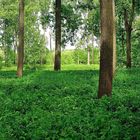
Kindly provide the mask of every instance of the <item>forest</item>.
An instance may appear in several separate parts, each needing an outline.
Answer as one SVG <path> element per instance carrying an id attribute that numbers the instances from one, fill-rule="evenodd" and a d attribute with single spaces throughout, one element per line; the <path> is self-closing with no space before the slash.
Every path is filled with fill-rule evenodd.
<path id="1" fill-rule="evenodd" d="M 0 101 L 0 140 L 140 140 L 140 0 L 0 0 Z"/>

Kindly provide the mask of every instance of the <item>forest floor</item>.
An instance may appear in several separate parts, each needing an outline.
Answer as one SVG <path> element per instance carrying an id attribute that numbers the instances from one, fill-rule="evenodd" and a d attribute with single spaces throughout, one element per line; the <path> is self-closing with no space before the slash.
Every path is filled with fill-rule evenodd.
<path id="1" fill-rule="evenodd" d="M 17 78 L 15 68 L 12 68 L 8 70 L 5 69 L 0 71 L 0 140 L 46 140 L 44 139 L 59 140 L 140 140 L 140 69 L 136 68 L 128 69 L 118 69 L 113 84 L 112 98 L 104 97 L 101 100 L 97 99 L 98 83 L 98 66 L 71 65 L 69 66 L 63 66 L 61 72 L 55 72 L 51 71 L 52 67 L 50 66 L 38 71 L 25 71 L 23 78 Z"/>

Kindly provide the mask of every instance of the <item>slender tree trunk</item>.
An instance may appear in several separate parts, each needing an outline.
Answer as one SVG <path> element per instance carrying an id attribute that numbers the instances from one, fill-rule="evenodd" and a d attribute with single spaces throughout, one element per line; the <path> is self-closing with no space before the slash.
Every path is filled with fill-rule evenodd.
<path id="1" fill-rule="evenodd" d="M 40 64 L 42 67 L 43 63 L 43 57 L 42 56 L 43 54 L 41 49 L 40 54 Z"/>
<path id="2" fill-rule="evenodd" d="M 5 63 L 4 63 L 6 67 L 7 65 L 7 52 L 5 44 L 6 45 L 5 43 L 3 44 L 4 48 L 4 59 Z M 5 41 L 4 40 L 4 42 L 5 42 Z"/>
<path id="3" fill-rule="evenodd" d="M 19 36 L 18 34 L 19 38 L 18 55 L 18 63 L 17 66 L 18 64 L 17 69 L 17 75 L 18 77 L 22 77 L 23 73 L 23 68 L 24 54 L 24 0 L 20 0 L 19 3 Z"/>
<path id="4" fill-rule="evenodd" d="M 112 16 L 111 14 L 112 18 L 112 24 L 113 28 L 112 26 L 113 30 L 112 28 L 113 31 L 112 35 L 113 33 L 113 77 L 115 75 L 116 67 L 116 62 L 117 58 L 115 57 L 117 57 L 116 52 L 116 30 L 115 25 L 116 27 L 116 23 L 115 20 L 116 22 L 115 17 L 115 1 L 113 0 L 112 3 Z"/>
<path id="5" fill-rule="evenodd" d="M 17 33 L 15 31 L 14 41 L 14 45 L 13 43 L 14 47 L 14 64 L 17 64 L 17 45 L 18 47 L 17 42 Z"/>
<path id="6" fill-rule="evenodd" d="M 126 57 L 127 55 L 126 60 L 126 66 L 127 68 L 131 68 L 131 35 L 132 27 L 132 23 L 130 23 L 130 21 L 128 19 L 128 14 L 126 10 L 124 12 L 125 23 L 126 35 Z"/>
<path id="7" fill-rule="evenodd" d="M 124 30 L 122 28 L 122 35 L 121 40 L 122 38 L 122 44 L 123 54 L 125 54 L 125 50 L 124 39 Z"/>
<path id="8" fill-rule="evenodd" d="M 61 0 L 56 0 L 55 3 L 55 23 L 56 21 L 55 25 L 56 29 L 55 30 L 55 53 L 54 68 L 55 71 L 61 70 Z"/>
<path id="9" fill-rule="evenodd" d="M 92 64 L 94 64 L 94 47 L 92 47 Z"/>
<path id="10" fill-rule="evenodd" d="M 79 53 L 77 57 L 77 62 L 79 66 Z"/>
<path id="11" fill-rule="evenodd" d="M 126 31 L 126 45 L 127 59 L 127 65 L 126 63 L 127 67 L 127 68 L 131 68 L 131 30 L 127 30 L 129 31 Z"/>
<path id="12" fill-rule="evenodd" d="M 3 44 L 4 48 L 4 56 L 5 62 L 5 66 L 7 66 L 7 59 L 8 55 L 7 50 L 6 38 L 6 34 L 4 32 L 4 40 Z M 4 21 L 4 30 L 6 30 L 6 21 Z"/>
<path id="13" fill-rule="evenodd" d="M 87 49 L 88 53 L 87 52 L 88 55 L 87 60 L 87 64 L 90 65 L 90 47 L 88 45 Z"/>
<path id="14" fill-rule="evenodd" d="M 94 64 L 94 35 L 92 35 L 92 64 Z"/>
<path id="15" fill-rule="evenodd" d="M 50 35 L 50 53 L 52 50 L 52 42 L 51 37 L 52 39 L 51 32 Z"/>
<path id="16" fill-rule="evenodd" d="M 115 43 L 115 28 L 114 11 L 115 13 L 114 4 L 114 0 L 100 0 L 100 4 L 101 22 L 101 39 L 100 62 L 100 68 L 99 85 L 98 98 L 100 98 L 105 95 L 110 96 L 111 96 L 112 88 L 113 75 L 114 63 L 116 61 L 112 60 L 114 59 L 115 51 L 114 53 Z"/>
<path id="17" fill-rule="evenodd" d="M 16 63 L 16 49 L 17 49 L 14 43 L 14 66 Z"/>
<path id="18" fill-rule="evenodd" d="M 131 60 L 132 62 L 131 58 L 132 60 L 131 55 L 131 40 L 132 28 L 132 24 L 134 20 L 135 10 L 135 0 L 132 0 L 132 4 L 130 17 L 129 18 L 128 13 L 126 9 L 124 9 L 124 18 L 125 22 L 126 36 L 126 52 L 127 56 L 126 60 L 127 58 L 126 62 L 126 66 L 127 68 L 131 68 Z"/>
<path id="19" fill-rule="evenodd" d="M 50 50 L 51 58 L 50 65 L 52 65 L 54 61 L 54 54 L 52 46 L 52 34 L 50 32 Z"/>

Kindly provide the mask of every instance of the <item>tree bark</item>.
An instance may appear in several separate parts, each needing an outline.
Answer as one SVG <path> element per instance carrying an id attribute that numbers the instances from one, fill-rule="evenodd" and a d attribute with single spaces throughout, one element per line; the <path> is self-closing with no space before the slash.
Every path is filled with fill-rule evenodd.
<path id="1" fill-rule="evenodd" d="M 94 64 L 94 35 L 92 35 L 92 64 Z"/>
<path id="2" fill-rule="evenodd" d="M 115 16 L 114 0 L 100 0 L 100 5 L 101 23 L 101 38 L 100 59 L 100 68 L 99 85 L 98 98 L 100 98 L 105 95 L 110 96 L 111 96 L 112 88 L 113 74 L 115 65 L 115 59 L 114 61 L 115 56 L 115 52 L 116 40 L 115 25 L 114 14 Z"/>
<path id="3" fill-rule="evenodd" d="M 126 36 L 126 52 L 127 56 L 126 61 L 126 66 L 127 68 L 131 68 L 131 60 L 132 62 L 131 54 L 131 38 L 132 28 L 132 24 L 134 20 L 135 8 L 135 0 L 132 0 L 132 4 L 130 17 L 129 18 L 128 13 L 126 9 L 124 9 L 124 18 L 125 22 Z"/>
<path id="4" fill-rule="evenodd" d="M 18 54 L 18 60 L 17 71 L 17 75 L 18 77 L 22 77 L 23 73 L 23 68 L 24 54 L 24 0 L 20 0 L 19 3 L 19 36 L 18 34 L 19 39 Z"/>
<path id="5" fill-rule="evenodd" d="M 92 64 L 94 64 L 94 47 L 92 47 Z"/>
<path id="6" fill-rule="evenodd" d="M 125 48 L 124 41 L 125 43 L 124 38 L 124 30 L 122 28 L 121 38 L 122 44 L 123 54 L 125 54 Z"/>
<path id="7" fill-rule="evenodd" d="M 13 38 L 14 42 L 14 45 L 13 43 L 14 47 L 14 64 L 17 64 L 17 47 L 18 45 L 17 46 L 18 42 L 17 44 L 18 40 L 17 41 L 18 37 L 16 36 L 18 36 L 15 30 L 14 40 Z"/>
<path id="8" fill-rule="evenodd" d="M 126 37 L 126 57 L 127 55 L 126 60 L 126 66 L 127 68 L 131 68 L 131 36 L 132 26 L 132 22 L 131 24 L 128 18 L 128 14 L 125 8 L 124 13 L 125 23 Z"/>
<path id="9" fill-rule="evenodd" d="M 127 32 L 126 30 L 126 46 L 127 60 L 127 65 L 126 63 L 127 68 L 131 68 L 131 30 L 130 28 Z"/>
<path id="10" fill-rule="evenodd" d="M 88 55 L 87 60 L 87 64 L 90 65 L 90 47 L 89 46 L 87 47 Z"/>
<path id="11" fill-rule="evenodd" d="M 50 32 L 50 53 L 52 50 L 52 38 L 51 40 L 52 36 Z"/>
<path id="12" fill-rule="evenodd" d="M 55 32 L 55 55 L 54 66 L 54 70 L 56 71 L 61 70 L 61 0 L 56 0 L 55 3 L 55 29 L 56 27 Z"/>
<path id="13" fill-rule="evenodd" d="M 77 58 L 78 60 L 77 59 L 78 66 L 80 64 L 79 59 L 79 53 Z"/>
<path id="14" fill-rule="evenodd" d="M 116 67 L 116 62 L 117 58 L 115 57 L 117 57 L 116 52 L 116 27 L 115 29 L 116 25 L 115 14 L 115 4 L 114 0 L 112 2 L 112 26 L 113 30 L 112 28 L 113 32 L 113 37 L 112 35 L 113 39 L 113 77 L 115 75 Z"/>

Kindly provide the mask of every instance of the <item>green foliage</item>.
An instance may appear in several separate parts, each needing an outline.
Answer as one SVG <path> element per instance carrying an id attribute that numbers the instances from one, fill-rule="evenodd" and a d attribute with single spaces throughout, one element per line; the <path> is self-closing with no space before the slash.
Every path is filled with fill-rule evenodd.
<path id="1" fill-rule="evenodd" d="M 25 47 L 26 47 L 25 50 L 25 63 L 30 67 L 28 68 L 35 69 L 36 69 L 37 64 L 42 64 L 46 63 L 46 49 L 48 48 L 45 48 L 45 41 L 44 37 L 39 34 L 39 32 L 32 30 L 32 32 L 29 32 L 26 37 L 26 43 L 27 43 Z"/>
<path id="2" fill-rule="evenodd" d="M 23 139 L 32 139 L 36 140 L 43 139 L 70 139 L 109 140 L 123 140 L 140 139 L 140 118 L 139 120 L 140 112 L 140 93 L 139 95 L 140 87 L 139 85 L 140 81 L 140 69 L 124 70 L 119 70 L 116 76 L 113 88 L 113 94 L 112 98 L 105 97 L 100 100 L 96 99 L 98 83 L 98 70 L 87 70 L 85 65 L 81 71 L 74 71 L 69 70 L 60 72 L 46 71 L 41 71 L 35 72 L 29 71 L 25 71 L 25 76 L 21 79 L 17 79 L 14 71 L 1 71 L 0 74 L 0 122 L 0 138 L 6 140 L 12 139 L 16 140 Z M 70 67 L 68 69 L 74 69 L 77 65 Z"/>
<path id="3" fill-rule="evenodd" d="M 46 64 L 51 65 L 53 65 L 54 61 L 54 53 L 52 52 L 48 52 L 46 58 Z"/>
<path id="4" fill-rule="evenodd" d="M 140 57 L 140 30 L 139 31 L 140 24 L 140 20 L 139 16 L 135 18 L 133 25 L 133 29 L 131 41 L 132 48 L 131 53 L 132 51 L 132 66 L 135 67 L 139 67 L 140 65 L 140 61 L 139 63 Z M 126 37 L 125 37 L 126 35 L 124 31 L 125 31 L 122 26 L 122 23 L 118 23 L 121 25 L 118 26 L 117 41 L 117 56 L 118 66 L 121 67 L 125 67 L 126 63 L 126 40 L 125 42 Z"/>
<path id="5" fill-rule="evenodd" d="M 44 38 L 40 33 L 39 27 L 40 25 L 39 16 L 39 12 L 45 8 L 41 5 L 45 3 L 46 3 L 46 9 L 47 11 L 48 3 L 50 1 L 42 0 L 39 1 L 35 0 L 33 1 L 27 0 L 25 2 L 25 63 L 31 68 L 35 68 L 38 63 L 45 63 L 46 59 L 46 50 L 45 45 L 46 47 L 46 42 Z M 4 59 L 5 66 L 10 66 L 14 64 L 15 63 L 15 59 L 17 56 L 18 55 L 14 51 L 14 46 L 16 50 L 18 46 L 18 15 L 19 1 L 15 0 L 1 0 L 0 3 L 1 7 L 0 12 L 0 46 L 5 56 Z"/>
<path id="6" fill-rule="evenodd" d="M 79 60 L 80 65 L 81 64 L 87 64 L 87 49 L 82 49 L 76 48 L 78 49 L 75 49 L 73 56 L 73 57 L 75 64 L 77 64 Z M 94 59 L 94 64 L 99 64 L 99 49 L 98 48 L 94 48 L 94 57 L 93 55 Z M 90 49 L 90 64 L 92 64 L 92 49 Z"/>
<path id="7" fill-rule="evenodd" d="M 117 52 L 118 66 L 122 66 L 121 67 L 126 65 L 126 32 L 125 21 L 125 17 L 124 13 L 126 12 L 127 16 L 127 20 L 129 24 L 129 27 L 132 23 L 132 34 L 131 38 L 132 50 L 131 48 L 132 54 L 132 66 L 136 67 L 139 66 L 140 66 L 139 59 L 140 59 L 139 46 L 140 42 L 138 41 L 139 39 L 139 20 L 139 10 L 137 9 L 140 9 L 139 0 L 134 0 L 134 12 L 133 14 L 133 10 L 132 6 L 133 2 L 132 0 L 125 0 L 127 1 L 121 0 L 116 0 L 116 12 L 117 30 Z"/>
<path id="8" fill-rule="evenodd" d="M 2 61 L 2 57 L 0 55 L 0 68 L 1 70 L 3 65 Z"/>
<path id="9" fill-rule="evenodd" d="M 79 64 L 87 64 L 87 50 L 85 49 L 77 49 L 73 50 L 66 50 L 62 51 L 61 57 L 61 61 L 62 65 Z M 53 52 L 49 52 L 48 54 L 47 52 L 46 63 L 48 63 L 46 64 L 53 65 L 54 59 L 54 54 Z M 99 64 L 99 50 L 98 48 L 94 48 L 94 64 Z M 90 52 L 90 62 L 92 65 L 92 49 Z"/>
<path id="10" fill-rule="evenodd" d="M 61 17 L 62 15 L 62 43 L 63 47 L 64 47 L 66 43 L 70 42 L 72 43 L 76 42 L 76 32 L 77 32 L 79 27 L 81 24 L 81 15 L 76 12 L 74 8 L 75 8 L 72 4 L 64 3 L 62 6 Z"/>
<path id="11" fill-rule="evenodd" d="M 75 49 L 73 56 L 74 58 L 74 62 L 78 64 L 78 63 L 81 64 L 87 64 L 87 51 L 84 49 Z"/>
<path id="12" fill-rule="evenodd" d="M 3 65 L 4 55 L 2 50 L 0 48 L 0 69 L 2 69 Z"/>
<path id="13" fill-rule="evenodd" d="M 61 63 L 64 64 L 74 64 L 73 53 L 73 51 L 62 51 L 62 56 Z"/>
<path id="14" fill-rule="evenodd" d="M 138 16 L 135 20 L 133 27 L 135 31 L 134 33 L 133 31 L 132 44 L 133 48 L 132 49 L 132 54 L 133 66 L 137 66 L 140 67 L 140 60 L 139 62 L 140 58 L 140 17 Z"/>

